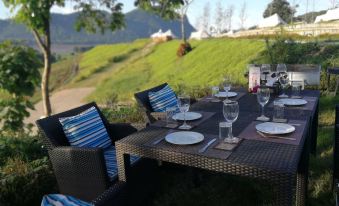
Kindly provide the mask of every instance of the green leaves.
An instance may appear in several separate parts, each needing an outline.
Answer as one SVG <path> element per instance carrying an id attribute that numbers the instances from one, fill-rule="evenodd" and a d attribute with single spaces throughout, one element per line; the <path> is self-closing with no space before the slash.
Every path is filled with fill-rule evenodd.
<path id="1" fill-rule="evenodd" d="M 31 48 L 14 44 L 10 42 L 5 42 L 0 45 L 0 89 L 5 91 L 11 97 L 0 98 L 0 125 L 2 129 L 15 131 L 23 128 L 23 122 L 24 118 L 30 116 L 26 109 L 29 108 L 33 108 L 33 106 L 26 96 L 32 96 L 36 88 L 40 82 L 40 75 L 39 68 L 41 67 L 41 63 L 38 58 L 36 52 Z"/>
<path id="2" fill-rule="evenodd" d="M 295 11 L 290 5 L 288 1 L 284 0 L 273 0 L 267 7 L 265 11 L 264 12 L 263 17 L 265 17 L 265 18 L 275 14 L 278 14 L 284 21 L 289 23 L 292 19 L 294 15 Z"/>

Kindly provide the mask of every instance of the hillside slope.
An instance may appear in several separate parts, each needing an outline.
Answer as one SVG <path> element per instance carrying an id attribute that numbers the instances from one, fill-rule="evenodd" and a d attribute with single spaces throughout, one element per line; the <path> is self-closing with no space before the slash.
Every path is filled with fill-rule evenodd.
<path id="1" fill-rule="evenodd" d="M 88 99 L 102 102 L 108 97 L 117 95 L 119 101 L 131 101 L 134 93 L 147 88 L 155 86 L 164 82 L 168 82 L 177 91 L 188 88 L 202 91 L 210 86 L 220 84 L 224 75 L 229 75 L 233 78 L 234 84 L 244 84 L 248 81 L 242 76 L 248 63 L 257 56 L 260 51 L 264 50 L 264 43 L 260 41 L 246 40 L 216 39 L 210 39 L 212 40 L 196 41 L 191 42 L 194 50 L 183 58 L 176 57 L 176 51 L 180 41 L 173 41 L 156 45 L 146 53 L 134 61 L 123 64 L 119 67 L 113 70 L 108 70 L 105 75 L 105 79 L 96 83 L 96 90 Z M 97 48 L 96 52 L 100 53 Z"/>

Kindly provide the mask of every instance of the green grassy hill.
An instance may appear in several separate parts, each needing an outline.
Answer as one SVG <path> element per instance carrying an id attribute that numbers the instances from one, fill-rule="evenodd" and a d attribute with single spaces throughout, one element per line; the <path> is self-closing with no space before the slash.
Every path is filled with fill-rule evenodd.
<path id="1" fill-rule="evenodd" d="M 82 65 L 88 61 L 80 63 L 80 72 L 75 78 L 81 86 L 93 86 L 93 81 L 89 81 L 90 85 L 86 85 L 87 78 L 92 71 L 98 70 L 99 73 L 104 73 L 105 78 L 98 81 L 94 84 L 97 89 L 88 99 L 100 102 L 113 95 L 117 95 L 119 101 L 131 101 L 133 93 L 162 83 L 167 82 L 177 91 L 183 88 L 205 88 L 209 86 L 216 85 L 220 83 L 224 75 L 231 75 L 235 84 L 245 84 L 246 80 L 243 76 L 247 64 L 256 57 L 259 52 L 264 50 L 264 43 L 260 41 L 246 40 L 214 39 L 209 40 L 191 42 L 194 50 L 183 58 L 176 57 L 176 51 L 179 45 L 180 41 L 173 41 L 152 46 L 149 45 L 139 52 L 139 56 L 133 59 L 124 58 L 119 66 L 114 69 L 106 69 L 102 70 L 101 62 L 109 62 L 109 58 L 105 57 L 106 54 L 105 47 L 97 47 L 90 51 L 82 55 L 85 57 L 95 54 L 100 55 L 101 61 L 91 61 L 99 64 L 92 65 L 91 69 Z M 111 53 L 118 56 L 125 52 L 118 46 L 113 45 Z M 140 41 L 133 44 L 141 45 Z M 89 74 L 87 75 L 81 75 L 85 73 Z"/>

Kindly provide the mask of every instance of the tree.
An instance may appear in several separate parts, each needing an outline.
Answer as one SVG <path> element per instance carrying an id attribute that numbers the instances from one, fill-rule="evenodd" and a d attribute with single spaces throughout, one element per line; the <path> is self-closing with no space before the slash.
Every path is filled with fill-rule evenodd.
<path id="1" fill-rule="evenodd" d="M 28 97 L 33 95 L 34 92 L 40 81 L 40 74 L 39 70 L 41 63 L 35 50 L 29 47 L 16 45 L 11 42 L 5 42 L 0 45 L 0 91 L 7 96 L 0 99 L 0 120 L 1 130 L 8 131 L 17 131 L 23 129 L 23 119 L 28 116 L 27 107 L 32 109 L 32 105 Z"/>
<path id="2" fill-rule="evenodd" d="M 228 5 L 228 7 L 226 9 L 224 14 L 225 14 L 224 20 L 225 18 L 225 24 L 227 31 L 231 31 L 232 29 L 232 22 L 235 8 L 234 5 Z"/>
<path id="3" fill-rule="evenodd" d="M 207 32 L 209 32 L 210 24 L 210 4 L 211 3 L 207 2 L 204 7 L 203 10 L 203 14 L 201 19 L 202 29 L 201 27 L 202 31 L 209 33 Z"/>
<path id="4" fill-rule="evenodd" d="M 224 9 L 220 1 L 219 0 L 216 4 L 215 13 L 215 22 L 216 32 L 220 34 L 221 32 L 222 34 L 222 32 L 224 28 L 223 29 L 224 13 Z"/>
<path id="5" fill-rule="evenodd" d="M 247 19 L 247 5 L 246 1 L 244 1 L 241 8 L 239 15 L 240 27 L 240 29 L 244 29 L 245 23 Z"/>
<path id="6" fill-rule="evenodd" d="M 270 3 L 269 3 L 266 9 L 263 14 L 264 19 L 265 18 L 273 15 L 274 14 L 278 14 L 284 21 L 289 23 L 293 17 L 295 13 L 295 10 L 291 7 L 289 2 L 285 0 L 274 0 Z"/>
<path id="7" fill-rule="evenodd" d="M 48 117 L 51 113 L 51 105 L 49 97 L 49 81 L 51 70 L 51 35 L 50 31 L 51 9 L 54 6 L 65 7 L 66 0 L 3 0 L 5 6 L 9 8 L 15 14 L 14 18 L 17 22 L 25 24 L 32 32 L 39 47 L 44 57 L 44 67 L 41 80 L 41 87 L 44 110 L 44 114 Z M 124 25 L 124 17 L 122 13 L 122 3 L 116 3 L 116 0 L 99 0 L 95 1 L 81 0 L 74 0 L 71 2 L 75 4 L 74 8 L 80 12 L 75 26 L 78 31 L 84 29 L 89 32 L 94 33 L 99 29 L 102 33 L 107 29 L 114 30 L 122 28 Z M 111 12 L 109 13 L 98 10 L 102 8 L 105 8 Z"/>

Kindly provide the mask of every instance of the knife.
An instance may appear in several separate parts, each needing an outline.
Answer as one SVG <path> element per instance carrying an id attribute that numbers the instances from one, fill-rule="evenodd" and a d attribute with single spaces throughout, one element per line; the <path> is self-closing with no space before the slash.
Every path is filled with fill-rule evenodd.
<path id="1" fill-rule="evenodd" d="M 165 139 L 166 136 L 163 137 L 157 140 L 152 143 L 153 145 L 157 145 L 159 143 L 164 139 Z"/>
<path id="2" fill-rule="evenodd" d="M 215 139 L 210 140 L 204 147 L 199 150 L 199 153 L 202 153 L 206 151 L 209 146 L 217 140 L 217 138 L 213 138 Z"/>

